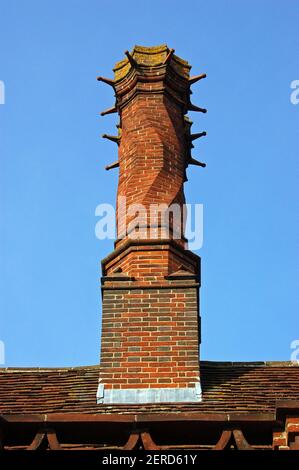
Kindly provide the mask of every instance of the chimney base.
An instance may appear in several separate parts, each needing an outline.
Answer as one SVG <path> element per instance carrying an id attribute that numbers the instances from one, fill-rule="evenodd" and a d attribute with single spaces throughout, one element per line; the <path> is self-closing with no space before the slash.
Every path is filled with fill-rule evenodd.
<path id="1" fill-rule="evenodd" d="M 104 384 L 99 384 L 97 395 L 97 404 L 142 404 L 165 403 L 177 403 L 198 402 L 202 401 L 201 383 L 197 382 L 194 387 L 182 388 L 156 388 L 122 389 L 105 389 Z"/>

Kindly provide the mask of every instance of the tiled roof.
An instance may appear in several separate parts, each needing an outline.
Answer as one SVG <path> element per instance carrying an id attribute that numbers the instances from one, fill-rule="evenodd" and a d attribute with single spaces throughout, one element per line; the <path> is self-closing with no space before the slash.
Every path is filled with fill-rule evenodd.
<path id="1" fill-rule="evenodd" d="M 14 368 L 0 369 L 0 414 L 67 413 L 169 413 L 186 412 L 209 413 L 228 413 L 232 412 L 243 413 L 253 412 L 270 413 L 275 412 L 276 400 L 299 400 L 299 367 L 293 363 L 287 362 L 232 363 L 220 362 L 209 362 L 203 361 L 201 365 L 201 377 L 203 393 L 203 402 L 198 404 L 128 405 L 96 405 L 96 395 L 100 366 L 94 366 L 70 368 Z"/>

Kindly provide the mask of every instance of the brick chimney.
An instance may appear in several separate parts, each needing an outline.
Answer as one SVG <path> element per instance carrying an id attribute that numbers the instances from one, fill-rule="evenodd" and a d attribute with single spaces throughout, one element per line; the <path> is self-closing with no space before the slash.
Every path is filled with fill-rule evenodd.
<path id="1" fill-rule="evenodd" d="M 189 250 L 184 236 L 185 202 L 183 187 L 186 177 L 186 169 L 189 164 L 205 166 L 191 157 L 192 140 L 206 133 L 190 135 L 191 122 L 186 115 L 188 110 L 207 112 L 190 103 L 190 85 L 206 76 L 200 75 L 189 78 L 190 65 L 174 54 L 174 50 L 164 45 L 157 47 L 147 47 L 135 46 L 132 53 L 126 52 L 126 58 L 115 65 L 114 80 L 98 77 L 102 81 L 113 87 L 116 99 L 115 106 L 100 114 L 118 113 L 120 118 L 117 136 L 103 135 L 118 144 L 118 160 L 105 169 L 119 167 L 119 177 L 117 199 L 117 238 L 113 252 L 102 261 L 102 297 L 103 301 L 101 355 L 101 373 L 97 397 L 98 403 L 130 403 L 193 402 L 201 400 L 199 361 L 200 323 L 199 308 L 200 258 Z"/>

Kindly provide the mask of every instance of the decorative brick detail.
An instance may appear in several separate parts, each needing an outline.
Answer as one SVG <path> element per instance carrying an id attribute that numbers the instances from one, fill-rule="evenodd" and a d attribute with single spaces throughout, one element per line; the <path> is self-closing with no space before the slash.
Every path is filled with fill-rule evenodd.
<path id="1" fill-rule="evenodd" d="M 157 220 L 152 221 L 150 205 L 163 203 L 168 207 L 175 203 L 182 208 L 185 201 L 183 190 L 186 166 L 184 157 L 186 141 L 185 127 L 181 107 L 163 94 L 157 94 L 152 91 L 136 96 L 122 111 L 121 118 L 122 136 L 119 148 L 119 170 L 118 201 L 121 196 L 126 197 L 127 206 L 134 204 L 142 204 L 146 209 L 147 216 L 143 221 L 143 228 L 140 232 L 139 238 L 147 238 L 149 228 L 157 225 L 161 227 L 162 223 L 157 214 Z M 123 237 L 126 228 L 129 233 L 133 217 L 127 214 L 126 219 L 120 215 L 118 206 L 118 238 Z M 175 227 L 170 217 L 169 230 L 177 236 L 178 243 L 185 243 L 180 229 L 183 225 L 183 209 L 178 223 Z"/>
<path id="2" fill-rule="evenodd" d="M 106 281 L 113 282 L 117 273 L 124 273 L 141 284 L 146 286 L 163 284 L 168 285 L 166 278 L 181 269 L 186 270 L 184 271 L 198 280 L 200 276 L 200 258 L 191 252 L 183 249 L 173 241 L 169 240 L 146 240 L 140 241 L 128 240 L 122 245 L 106 258 L 102 262 L 102 268 L 103 276 L 112 277 Z"/>
<path id="3" fill-rule="evenodd" d="M 299 450 L 299 416 L 288 416 L 285 420 L 284 426 L 284 430 L 278 430 L 273 432 L 273 450 Z"/>
<path id="4" fill-rule="evenodd" d="M 126 52 L 127 58 L 115 65 L 115 81 L 99 78 L 114 87 L 116 100 L 115 106 L 101 114 L 118 111 L 120 118 L 117 136 L 104 136 L 118 144 L 118 161 L 107 168 L 119 167 L 119 178 L 117 198 L 117 238 L 114 251 L 102 261 L 102 273 L 103 318 L 101 352 L 100 395 L 109 390 L 131 390 L 135 393 L 144 389 L 161 389 L 155 400 L 159 401 L 162 396 L 185 401 L 197 394 L 185 392 L 199 386 L 199 306 L 200 258 L 188 250 L 184 232 L 185 214 L 184 210 L 185 198 L 183 189 L 187 166 L 192 163 L 191 151 L 193 138 L 190 133 L 191 123 L 186 115 L 189 109 L 205 111 L 190 104 L 190 91 L 189 64 L 175 55 L 173 51 L 163 45 L 153 48 L 135 47 L 132 53 Z M 132 205 L 141 205 L 145 210 L 139 217 L 136 231 L 136 212 L 129 212 Z M 170 210 L 166 220 L 160 211 L 161 206 Z M 178 389 L 178 395 L 168 393 L 166 389 Z M 172 212 L 173 203 L 179 210 L 179 215 Z M 153 203 L 157 208 L 156 213 L 151 212 Z M 132 239 L 132 229 L 136 233 Z"/>

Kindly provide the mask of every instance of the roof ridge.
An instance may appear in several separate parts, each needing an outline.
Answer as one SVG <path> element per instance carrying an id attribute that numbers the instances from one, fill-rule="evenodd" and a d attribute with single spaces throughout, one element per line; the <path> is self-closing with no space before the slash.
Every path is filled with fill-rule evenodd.
<path id="1" fill-rule="evenodd" d="M 289 367 L 298 367 L 299 363 L 295 361 L 212 361 L 204 360 L 199 362 L 201 363 L 199 364 L 204 365 L 218 367 L 245 366 L 243 367 L 249 366 L 247 367 L 259 366 L 280 367 L 278 366 Z"/>
<path id="2" fill-rule="evenodd" d="M 216 367 L 260 367 L 264 366 L 271 367 L 299 367 L 299 363 L 292 361 L 212 361 L 204 360 L 199 362 L 203 366 Z M 100 364 L 91 365 L 66 367 L 12 367 L 0 368 L 0 373 L 16 373 L 20 372 L 25 373 L 38 373 L 49 372 L 84 371 L 100 369 L 101 365 Z"/>
<path id="3" fill-rule="evenodd" d="M 100 367 L 99 363 L 96 365 L 77 366 L 67 367 L 16 367 L 12 367 L 0 368 L 0 372 L 25 372 L 23 373 L 30 372 L 35 372 L 64 371 L 72 371 L 83 370 L 96 369 Z"/>

